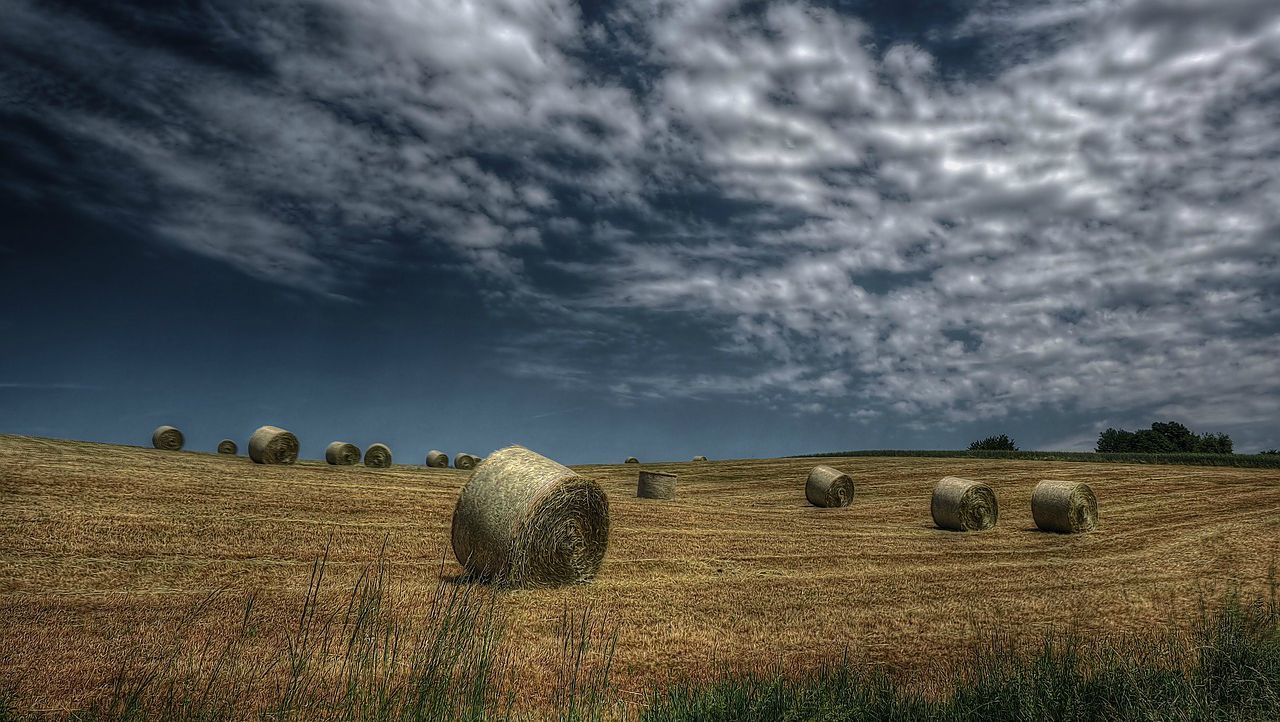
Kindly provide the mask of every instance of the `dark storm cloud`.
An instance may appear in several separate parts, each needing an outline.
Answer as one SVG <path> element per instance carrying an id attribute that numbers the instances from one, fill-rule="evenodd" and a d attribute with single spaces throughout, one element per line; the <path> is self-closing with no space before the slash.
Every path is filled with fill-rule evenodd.
<path id="1" fill-rule="evenodd" d="M 869 5 L 626 2 L 584 12 L 571 2 L 459 4 L 424 0 L 268 4 L 249 12 L 204 5 L 161 16 L 124 4 L 90 14 L 73 6 L 15 2 L 0 33 L 5 48 L 3 149 L 13 160 L 0 177 L 8 193 L 55 199 L 275 282 L 360 298 L 362 277 L 412 246 L 472 275 L 510 315 L 501 357 L 510 373 L 609 390 L 620 403 L 677 397 L 746 399 L 778 408 L 859 420 L 950 424 L 1044 411 L 1096 422 L 1130 423 L 1148 414 L 1183 415 L 1202 424 L 1280 423 L 1280 285 L 1276 167 L 1280 157 L 1280 9 L 1263 2 L 1158 2 L 947 5 L 946 12 L 880 15 Z"/>

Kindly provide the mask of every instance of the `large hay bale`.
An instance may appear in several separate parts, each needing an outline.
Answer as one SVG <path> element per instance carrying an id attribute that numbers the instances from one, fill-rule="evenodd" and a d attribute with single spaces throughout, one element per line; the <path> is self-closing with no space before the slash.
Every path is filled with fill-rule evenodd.
<path id="1" fill-rule="evenodd" d="M 1064 533 L 1080 533 L 1095 530 L 1098 523 L 1098 509 L 1095 495 L 1087 484 L 1078 482 L 1045 480 L 1037 484 L 1033 491 L 1031 499 L 1032 515 L 1037 527 L 1045 531 Z"/>
<path id="2" fill-rule="evenodd" d="M 360 462 L 361 458 L 361 450 L 355 445 L 350 443 L 338 441 L 334 441 L 327 446 L 325 452 L 325 459 L 328 464 L 333 465 L 354 465 Z"/>
<path id="3" fill-rule="evenodd" d="M 235 441 L 229 439 L 225 439 L 220 441 L 217 448 L 217 453 L 229 455 L 234 455 L 238 453 L 238 446 Z"/>
<path id="4" fill-rule="evenodd" d="M 248 451 L 250 457 L 255 463 L 266 464 L 292 464 L 296 462 L 299 450 L 299 442 L 295 435 L 288 431 L 274 426 L 263 426 L 256 430 L 250 438 Z"/>
<path id="5" fill-rule="evenodd" d="M 988 484 L 972 480 L 948 476 L 939 481 L 933 490 L 931 512 L 935 524 L 940 528 L 959 531 L 977 531 L 989 529 L 995 526 L 998 520 L 998 506 L 995 492 Z"/>
<path id="6" fill-rule="evenodd" d="M 183 448 L 185 441 L 184 436 L 180 430 L 172 426 L 164 425 L 157 427 L 153 432 L 152 441 L 153 447 L 160 450 L 173 451 L 177 451 Z"/>
<path id="7" fill-rule="evenodd" d="M 387 445 L 380 443 L 374 443 L 367 448 L 364 455 L 364 465 L 368 467 L 377 468 L 389 468 L 392 464 L 392 453 L 390 449 Z"/>
<path id="8" fill-rule="evenodd" d="M 692 462 L 704 462 L 708 461 L 707 457 L 703 455 L 700 455 L 693 457 Z"/>
<path id="9" fill-rule="evenodd" d="M 449 465 L 449 459 L 448 455 L 437 450 L 430 450 L 426 456 L 426 466 L 436 468 L 447 468 Z"/>
<path id="10" fill-rule="evenodd" d="M 480 460 L 479 458 L 467 453 L 457 453 L 454 458 L 454 468 L 462 470 L 473 470 Z"/>
<path id="11" fill-rule="evenodd" d="M 846 474 L 832 467 L 824 465 L 818 465 L 812 469 L 807 478 L 805 492 L 807 500 L 813 505 L 826 508 L 841 507 L 851 504 L 855 494 L 855 486 L 853 480 Z"/>
<path id="12" fill-rule="evenodd" d="M 675 498 L 675 490 L 677 479 L 677 475 L 669 473 L 650 471 L 640 471 L 638 475 L 637 497 L 642 498 L 669 500 Z"/>
<path id="13" fill-rule="evenodd" d="M 631 464 L 638 464 L 639 460 L 633 456 L 629 456 L 631 457 L 627 457 L 624 463 Z"/>
<path id="14" fill-rule="evenodd" d="M 596 481 L 582 477 L 556 462 L 520 446 L 513 446 L 491 453 L 474 470 L 458 499 L 452 519 L 452 544 L 455 555 L 473 577 L 513 587 L 553 586 L 589 580 L 597 573 L 607 547 L 610 522 L 607 495 Z"/>

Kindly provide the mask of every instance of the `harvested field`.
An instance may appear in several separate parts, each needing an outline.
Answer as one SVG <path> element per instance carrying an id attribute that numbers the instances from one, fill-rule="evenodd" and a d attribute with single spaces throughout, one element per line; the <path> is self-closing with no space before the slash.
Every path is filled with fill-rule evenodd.
<path id="1" fill-rule="evenodd" d="M 596 582 L 580 586 L 501 593 L 498 603 L 516 649 L 521 699 L 535 705 L 552 685 L 562 643 L 555 630 L 564 610 L 591 606 L 618 626 L 613 678 L 625 695 L 662 683 L 670 675 L 705 675 L 719 663 L 746 666 L 777 662 L 800 672 L 847 652 L 855 664 L 882 664 L 925 689 L 994 629 L 1034 644 L 1048 628 L 1125 633 L 1178 619 L 1203 596 L 1213 597 L 1237 583 L 1246 591 L 1264 591 L 1269 566 L 1280 559 L 1280 470 L 973 459 L 860 457 L 825 461 L 858 479 L 857 500 L 849 507 L 823 510 L 807 503 L 803 485 L 815 458 L 644 465 L 681 475 L 678 500 L 658 505 L 635 498 L 635 466 L 574 466 L 608 491 L 612 518 L 609 549 Z M 188 607 L 223 588 L 215 607 L 234 615 L 251 589 L 260 612 L 289 627 L 308 585 L 313 560 L 332 536 L 327 586 L 342 596 L 385 543 L 389 572 L 410 604 L 427 604 L 442 575 L 452 581 L 462 572 L 450 553 L 450 514 L 469 472 L 404 466 L 375 471 L 304 460 L 293 466 L 263 466 L 242 457 L 0 436 L 0 677 L 17 685 L 20 708 L 72 710 L 101 692 L 130 644 L 162 644 Z M 991 483 L 1000 498 L 1001 524 L 979 535 L 940 531 L 929 518 L 933 484 L 948 474 Z M 1101 527 L 1094 533 L 1066 536 L 1037 532 L 1030 513 L 1030 492 L 1042 478 L 1086 481 L 1098 497 Z"/>

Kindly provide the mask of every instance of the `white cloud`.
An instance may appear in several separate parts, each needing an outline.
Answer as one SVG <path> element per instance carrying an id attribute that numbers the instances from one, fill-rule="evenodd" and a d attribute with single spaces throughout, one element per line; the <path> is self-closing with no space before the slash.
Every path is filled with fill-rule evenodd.
<path id="1" fill-rule="evenodd" d="M 332 1 L 236 19 L 227 37 L 264 57 L 266 73 L 249 77 L 158 48 L 142 49 L 96 24 L 20 1 L 0 40 L 53 47 L 74 41 L 81 53 L 46 53 L 68 76 L 100 76 L 101 107 L 32 81 L 32 69 L 0 79 L 0 91 L 69 136 L 94 140 L 144 174 L 112 208 L 161 206 L 162 214 L 142 219 L 166 239 L 280 282 L 335 290 L 345 282 L 327 269 L 383 263 L 389 236 L 417 238 L 504 287 L 496 297 L 537 318 L 544 340 L 513 340 L 513 351 L 537 347 L 537 361 L 512 362 L 512 371 L 569 383 L 599 383 L 625 398 L 734 396 L 811 411 L 815 404 L 865 420 L 885 413 L 957 422 L 1047 410 L 1106 418 L 1158 412 L 1229 423 L 1280 423 L 1280 340 L 1276 97 L 1280 94 L 1280 10 L 1271 1 L 1056 3 L 1024 11 L 981 6 L 958 28 L 1003 61 L 990 76 L 955 73 L 918 44 L 879 43 L 868 20 L 794 1 L 749 13 L 728 0 L 623 5 L 589 28 L 570 1 L 447 4 L 441 0 Z M 528 264 L 546 264 L 583 281 L 570 296 L 533 282 Z M 330 35 L 305 37 L 298 8 L 325 9 L 337 19 Z M 662 348 L 641 367 L 617 346 L 634 337 Z M 666 338 L 674 320 L 709 330 L 697 343 Z M 635 63 L 645 77 L 622 79 L 635 68 L 591 64 L 605 56 Z"/>
<path id="2" fill-rule="evenodd" d="M 1280 133 L 1261 119 L 1275 116 L 1274 94 L 1280 86 L 1280 12 L 1272 7 L 1234 5 L 1223 22 L 1202 22 L 1215 13 L 1133 3 L 1116 9 L 1044 10 L 1011 25 L 1082 24 L 1055 53 L 1011 67 L 984 83 L 947 84 L 935 78 L 935 62 L 918 47 L 896 45 L 876 59 L 857 20 L 802 6 L 773 6 L 762 20 L 723 15 L 690 22 L 676 14 L 654 28 L 655 56 L 666 64 L 659 104 L 669 115 L 664 126 L 689 128 L 697 140 L 690 143 L 724 194 L 798 211 L 809 219 L 788 230 L 758 232 L 735 226 L 724 239 L 748 258 L 763 245 L 774 249 L 775 263 L 733 263 L 698 256 L 702 245 L 671 244 L 624 251 L 605 302 L 729 320 L 734 348 L 812 377 L 841 370 L 857 380 L 844 389 L 906 415 L 933 413 L 955 422 L 1048 408 L 1100 414 L 1114 408 L 1180 413 L 1212 423 L 1257 423 L 1274 404 L 1234 417 L 1213 409 L 1280 394 L 1276 249 L 1277 215 L 1272 167 L 1280 154 Z M 885 293 L 871 292 L 853 279 L 880 271 L 927 274 Z M 773 387 L 768 374 L 726 378 L 723 391 L 746 394 Z M 955 339 L 959 333 L 978 342 L 970 348 Z"/>

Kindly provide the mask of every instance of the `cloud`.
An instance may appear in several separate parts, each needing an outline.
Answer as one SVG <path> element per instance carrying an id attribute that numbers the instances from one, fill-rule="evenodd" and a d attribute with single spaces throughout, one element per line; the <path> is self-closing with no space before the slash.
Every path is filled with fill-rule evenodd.
<path id="1" fill-rule="evenodd" d="M 0 85 L 13 116 L 42 130 L 8 139 L 21 158 L 50 172 L 41 188 L 26 178 L 5 180 L 25 193 L 75 199 L 80 210 L 236 266 L 253 275 L 302 288 L 342 290 L 343 278 L 384 261 L 390 239 L 443 251 L 477 272 L 509 280 L 520 275 L 520 255 L 536 248 L 563 195 L 624 198 L 635 191 L 636 178 L 612 157 L 634 151 L 642 135 L 626 90 L 590 79 L 565 54 L 579 43 L 580 23 L 573 3 L 491 3 L 461 6 L 433 1 L 370 0 L 366 2 L 271 3 L 251 11 L 200 3 L 166 13 L 135 11 L 126 5 L 95 10 L 22 2 L 10 7 L 0 41 L 16 50 Z M 199 51 L 156 40 L 177 31 L 204 35 L 188 39 Z M 556 190 L 568 176 L 561 160 L 574 161 L 572 188 Z"/>
<path id="2" fill-rule="evenodd" d="M 787 228 L 760 230 L 728 224 L 717 259 L 699 241 L 621 250 L 601 304 L 697 316 L 726 329 L 721 336 L 735 352 L 811 377 L 847 370 L 846 392 L 909 418 L 929 414 L 946 423 L 1003 417 L 1039 409 L 1103 414 L 1113 409 L 1202 416 L 1215 423 L 1247 423 L 1275 417 L 1266 401 L 1250 414 L 1241 406 L 1249 398 L 1274 399 L 1280 391 L 1277 355 L 1277 210 L 1266 198 L 1276 190 L 1270 167 L 1280 155 L 1280 135 L 1260 119 L 1273 116 L 1280 72 L 1280 12 L 1255 4 L 1236 4 L 1224 14 L 1149 3 L 1021 18 L 998 29 L 1072 25 L 1056 51 L 1005 68 L 986 82 L 944 83 L 925 49 L 897 44 L 877 54 L 860 20 L 802 5 L 772 5 L 761 18 L 718 14 L 659 18 L 653 31 L 655 61 L 665 64 L 657 106 L 668 114 L 663 126 L 688 129 L 688 148 L 726 196 L 771 205 L 802 220 Z M 686 376 L 683 387 L 751 395 L 772 387 L 772 375 L 733 375 L 719 385 Z M 878 292 L 858 277 L 907 279 Z M 1223 405 L 1241 407 L 1241 414 L 1216 413 Z M 812 390 L 797 383 L 795 396 L 811 396 Z"/>
<path id="3" fill-rule="evenodd" d="M 1280 422 L 1280 334 L 1276 98 L 1280 96 L 1280 12 L 1269 2 L 1063 2 L 1026 8 L 982 2 L 956 27 L 899 39 L 878 32 L 877 19 L 804 3 L 621 3 L 587 17 L 571 2 L 463 4 L 416 0 L 271 4 L 252 14 L 197 3 L 179 17 L 15 3 L 0 41 L 20 50 L 0 86 L 19 120 L 0 139 L 21 149 L 22 167 L 46 170 L 36 184 L 0 174 L 8 192 L 81 198 L 90 211 L 279 283 L 341 292 L 351 282 L 331 268 L 370 269 L 393 258 L 400 244 L 422 245 L 501 288 L 494 302 L 539 334 L 511 334 L 499 357 L 509 373 L 611 389 L 620 400 L 729 397 L 815 412 L 951 424 L 1040 412 L 1135 420 L 1158 412 L 1223 424 Z M 929 43 L 938 36 L 984 47 L 983 61 L 959 73 Z M 140 43 L 195 24 L 206 29 L 198 42 Z"/>

